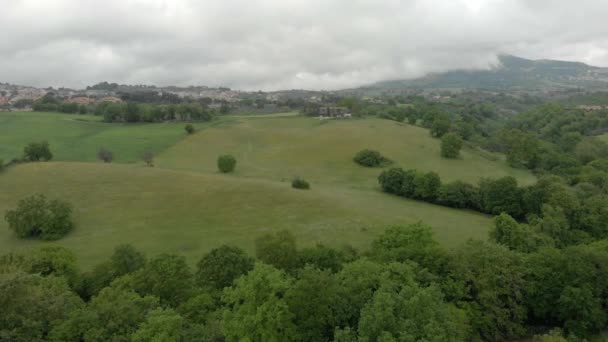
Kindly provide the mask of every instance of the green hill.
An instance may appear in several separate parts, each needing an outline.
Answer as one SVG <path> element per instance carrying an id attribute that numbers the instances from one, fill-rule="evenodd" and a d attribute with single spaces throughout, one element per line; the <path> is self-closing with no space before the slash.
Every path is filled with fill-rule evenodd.
<path id="1" fill-rule="evenodd" d="M 470 88 L 495 90 L 517 88 L 523 89 L 550 88 L 576 88 L 581 87 L 585 88 L 604 89 L 608 88 L 608 69 L 590 66 L 583 63 L 551 60 L 531 60 L 509 55 L 502 55 L 498 57 L 499 65 L 488 70 L 456 70 L 440 73 L 431 74 L 421 78 L 408 80 L 392 80 L 380 82 L 363 88 L 376 89 L 424 88 Z"/>
<path id="2" fill-rule="evenodd" d="M 105 124 L 88 117 L 41 113 L 0 114 L 11 129 L 2 128 L 3 155 L 18 153 L 26 142 L 43 138 L 34 129 L 45 126 L 44 138 L 49 140 L 57 161 L 46 163 L 29 163 L 11 167 L 0 174 L 0 214 L 15 206 L 19 199 L 37 192 L 69 201 L 74 205 L 77 228 L 61 241 L 45 242 L 17 239 L 7 228 L 6 222 L 0 220 L 0 248 L 6 252 L 43 245 L 56 244 L 72 248 L 86 267 L 108 256 L 117 244 L 130 243 L 150 254 L 169 252 L 185 254 L 192 263 L 204 252 L 223 243 L 237 244 L 252 252 L 254 238 L 265 232 L 286 228 L 294 232 L 302 244 L 311 245 L 320 242 L 334 246 L 347 244 L 363 248 L 388 225 L 423 221 L 433 227 L 438 241 L 447 246 L 452 246 L 473 237 L 485 239 L 492 220 L 488 216 L 390 196 L 379 191 L 376 179 L 381 170 L 360 167 L 351 159 L 362 148 L 375 148 L 393 160 L 395 166 L 437 171 L 445 181 L 459 179 L 474 182 L 483 177 L 515 176 L 522 184 L 532 183 L 535 178 L 526 172 L 509 168 L 499 155 L 465 149 L 460 160 L 446 160 L 439 157 L 439 140 L 431 138 L 427 130 L 393 121 L 377 119 L 323 121 L 302 117 L 226 117 L 209 124 L 200 124 L 195 135 L 185 136 L 182 124 L 147 124 L 137 125 Z M 216 157 L 226 152 L 235 155 L 238 161 L 236 173 L 226 175 L 217 173 Z M 114 163 L 90 162 L 101 145 L 113 150 L 120 158 Z M 146 167 L 140 162 L 136 163 L 139 151 L 156 150 L 155 168 Z M 295 176 L 303 177 L 311 183 L 313 189 L 306 191 L 291 189 L 290 180 Z"/>

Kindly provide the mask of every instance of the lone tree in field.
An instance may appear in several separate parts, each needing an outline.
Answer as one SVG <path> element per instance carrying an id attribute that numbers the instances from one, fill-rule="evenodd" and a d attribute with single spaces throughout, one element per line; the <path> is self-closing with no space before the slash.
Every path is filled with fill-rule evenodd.
<path id="1" fill-rule="evenodd" d="M 373 150 L 366 149 L 357 153 L 353 159 L 357 164 L 368 167 L 376 167 L 385 165 L 391 162 L 389 159 L 383 156 L 377 151 Z"/>
<path id="2" fill-rule="evenodd" d="M 296 189 L 303 189 L 305 190 L 310 189 L 310 184 L 305 180 L 299 177 L 297 177 L 292 180 L 292 187 Z"/>
<path id="3" fill-rule="evenodd" d="M 113 153 L 110 151 L 104 148 L 101 148 L 98 152 L 97 156 L 99 160 L 101 160 L 105 163 L 111 163 L 113 160 Z"/>
<path id="4" fill-rule="evenodd" d="M 184 128 L 188 135 L 189 134 L 193 134 L 195 131 L 195 129 L 193 125 L 191 124 L 187 124 Z"/>
<path id="5" fill-rule="evenodd" d="M 446 133 L 441 139 L 441 155 L 446 158 L 456 158 L 460 155 L 460 151 L 462 147 L 463 143 L 462 139 L 456 134 L 452 133 Z"/>
<path id="6" fill-rule="evenodd" d="M 24 159 L 28 161 L 46 161 L 51 160 L 53 156 L 50 150 L 49 143 L 45 141 L 40 142 L 33 142 L 28 144 L 24 149 Z"/>
<path id="7" fill-rule="evenodd" d="M 218 169 L 223 173 L 229 173 L 234 171 L 236 164 L 236 158 L 231 155 L 223 155 L 219 156 L 217 161 Z"/>
<path id="8" fill-rule="evenodd" d="M 153 160 L 154 162 L 154 156 L 152 152 L 148 151 L 147 151 L 142 154 L 142 159 L 146 164 L 147 166 L 152 167 L 154 166 Z"/>
<path id="9" fill-rule="evenodd" d="M 44 240 L 56 240 L 67 234 L 73 227 L 73 223 L 71 219 L 71 206 L 66 202 L 58 200 L 48 200 L 43 194 L 36 194 L 19 201 L 17 208 L 6 212 L 5 218 L 9 225 L 9 228 L 15 232 L 20 238 L 38 238 Z"/>

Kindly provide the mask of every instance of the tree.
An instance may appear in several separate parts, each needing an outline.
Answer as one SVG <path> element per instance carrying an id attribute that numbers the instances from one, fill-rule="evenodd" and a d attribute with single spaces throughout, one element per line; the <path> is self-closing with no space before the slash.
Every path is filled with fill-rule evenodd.
<path id="1" fill-rule="evenodd" d="M 99 160 L 100 160 L 106 163 L 111 163 L 113 160 L 113 153 L 110 151 L 104 148 L 101 148 L 98 152 L 97 156 Z"/>
<path id="2" fill-rule="evenodd" d="M 84 305 L 81 299 L 71 291 L 64 279 L 57 277 L 45 277 L 35 274 L 26 274 L 20 271 L 5 273 L 0 272 L 0 331 L 0 340 L 20 342 L 39 341 L 46 341 L 54 323 L 67 319 L 73 311 L 77 311 Z"/>
<path id="3" fill-rule="evenodd" d="M 385 263 L 394 262 L 414 261 L 420 265 L 434 271 L 442 269 L 446 259 L 443 251 L 433 237 L 433 233 L 430 226 L 420 223 L 403 226 L 396 226 L 388 227 L 377 239 L 373 240 L 370 253 L 374 259 Z"/>
<path id="4" fill-rule="evenodd" d="M 433 137 L 437 137 L 439 138 L 443 136 L 445 134 L 449 132 L 451 124 L 450 123 L 449 119 L 441 117 L 442 118 L 436 118 L 433 122 L 430 129 L 430 132 Z"/>
<path id="5" fill-rule="evenodd" d="M 186 124 L 185 128 L 184 128 L 188 135 L 189 134 L 193 134 L 195 131 L 195 127 L 191 124 Z"/>
<path id="6" fill-rule="evenodd" d="M 227 341 L 291 341 L 296 340 L 296 328 L 293 322 L 293 315 L 290 311 L 288 305 L 283 297 L 291 284 L 290 279 L 282 272 L 268 265 L 258 263 L 250 273 L 236 280 L 235 285 L 224 290 L 223 301 L 227 306 L 223 320 L 224 332 Z"/>
<path id="7" fill-rule="evenodd" d="M 137 292 L 143 295 L 152 295 L 158 297 L 163 305 L 175 307 L 181 303 L 185 302 L 191 295 L 194 287 L 194 279 L 184 257 L 170 254 L 162 254 L 150 260 L 141 270 L 134 275 L 133 285 Z"/>
<path id="8" fill-rule="evenodd" d="M 384 171 L 379 175 L 378 180 L 383 191 L 393 194 L 400 194 L 403 186 L 405 171 L 400 168 L 393 168 Z"/>
<path id="9" fill-rule="evenodd" d="M 135 292 L 111 287 L 107 287 L 94 297 L 86 307 L 73 311 L 67 319 L 55 326 L 51 334 L 51 340 L 56 341 L 129 341 L 131 337 L 137 330 L 139 325 L 146 321 L 148 314 L 159 307 L 158 299 L 151 296 L 142 297 Z"/>
<path id="10" fill-rule="evenodd" d="M 305 189 L 310 189 L 310 184 L 305 180 L 301 178 L 297 177 L 292 180 L 292 187 L 296 189 L 302 189 L 307 190 Z"/>
<path id="11" fill-rule="evenodd" d="M 516 179 L 510 176 L 506 176 L 495 180 L 489 179 L 482 179 L 479 184 L 480 206 L 484 212 L 496 215 L 505 212 L 514 217 L 518 218 L 522 218 L 524 214 L 522 206 L 523 189 L 518 188 Z"/>
<path id="12" fill-rule="evenodd" d="M 443 135 L 441 139 L 441 155 L 446 158 L 456 158 L 460 155 L 460 151 L 462 147 L 463 143 L 461 138 L 457 135 L 453 133 L 448 133 Z"/>
<path id="13" fill-rule="evenodd" d="M 204 256 L 201 259 L 197 264 L 196 279 L 197 284 L 203 287 L 208 286 L 215 289 L 222 289 L 233 284 L 234 280 L 247 273 L 254 268 L 254 259 L 249 256 L 240 248 L 226 245 L 213 249 Z"/>
<path id="14" fill-rule="evenodd" d="M 229 173 L 234 171 L 236 164 L 236 159 L 231 155 L 223 155 L 219 156 L 217 161 L 218 169 L 223 173 Z"/>
<path id="15" fill-rule="evenodd" d="M 349 258 L 344 251 L 340 251 L 323 245 L 324 244 L 318 244 L 314 247 L 304 248 L 299 253 L 299 265 L 311 265 L 322 270 L 329 270 L 333 272 L 338 272 L 342 267 L 342 263 L 346 261 Z"/>
<path id="16" fill-rule="evenodd" d="M 47 161 L 51 160 L 53 156 L 50 150 L 49 143 L 45 141 L 40 142 L 33 142 L 28 144 L 24 149 L 24 159 L 28 161 Z"/>
<path id="17" fill-rule="evenodd" d="M 521 258 L 517 254 L 501 246 L 470 240 L 455 251 L 451 259 L 449 267 L 449 273 L 445 281 L 448 298 L 459 303 L 460 307 L 467 311 L 474 333 L 484 340 L 495 340 L 515 339 L 521 337 L 525 332 L 523 325 L 527 312 L 524 303 L 524 271 Z"/>
<path id="18" fill-rule="evenodd" d="M 36 250 L 27 257 L 27 265 L 26 270 L 28 273 L 39 274 L 43 276 L 50 276 L 63 277 L 72 288 L 75 285 L 78 279 L 79 274 L 76 256 L 74 254 L 71 250 L 58 246 L 46 246 Z"/>
<path id="19" fill-rule="evenodd" d="M 441 181 L 437 173 L 433 172 L 429 172 L 424 174 L 417 174 L 414 180 L 414 197 L 422 200 L 430 202 L 434 202 L 439 194 L 439 190 L 441 186 Z"/>
<path id="20" fill-rule="evenodd" d="M 357 164 L 368 167 L 376 167 L 385 165 L 390 162 L 390 160 L 381 155 L 380 152 L 373 150 L 366 149 L 358 152 L 353 159 Z"/>
<path id="21" fill-rule="evenodd" d="M 19 201 L 16 209 L 7 211 L 5 217 L 10 229 L 14 231 L 20 238 L 39 238 L 43 240 L 55 240 L 64 236 L 73 229 L 73 223 L 71 219 L 71 206 L 66 202 L 58 200 L 47 200 L 45 196 L 41 194 L 36 194 Z"/>
<path id="22" fill-rule="evenodd" d="M 282 230 L 274 234 L 266 234 L 260 237 L 255 240 L 255 252 L 258 259 L 265 263 L 285 271 L 290 271 L 295 269 L 298 265 L 298 253 L 296 247 L 296 240 L 292 233 L 286 230 Z"/>
<path id="23" fill-rule="evenodd" d="M 535 251 L 539 248 L 545 246 L 552 246 L 553 242 L 551 238 L 543 234 L 535 228 L 530 226 L 517 223 L 512 217 L 505 213 L 502 213 L 494 218 L 494 227 L 490 232 L 490 238 L 497 243 L 505 246 L 513 250 L 528 253 Z"/>
<path id="24" fill-rule="evenodd" d="M 172 309 L 155 309 L 148 314 L 145 321 L 140 325 L 138 330 L 132 335 L 131 340 L 133 342 L 146 342 L 150 341 L 161 342 L 167 342 L 180 341 L 186 324 L 184 318 L 182 317 Z"/>
<path id="25" fill-rule="evenodd" d="M 302 269 L 298 275 L 298 279 L 290 286 L 285 295 L 285 300 L 294 316 L 294 322 L 300 338 L 304 341 L 331 341 L 333 336 L 333 331 L 337 323 L 336 318 L 335 307 L 338 300 L 338 282 L 334 275 L 327 270 L 323 271 L 316 269 L 309 265 Z"/>
<path id="26" fill-rule="evenodd" d="M 503 130 L 500 134 L 499 138 L 505 148 L 507 157 L 507 162 L 513 167 L 524 167 L 532 170 L 538 163 L 540 151 L 540 147 L 538 139 L 532 134 L 516 129 L 510 129 L 508 130 Z"/>
<path id="27" fill-rule="evenodd" d="M 149 151 L 145 151 L 142 155 L 142 159 L 146 164 L 149 167 L 153 167 L 154 165 L 154 157 L 153 153 Z"/>
<path id="28" fill-rule="evenodd" d="M 461 181 L 455 181 L 450 183 L 444 184 L 440 187 L 437 200 L 439 204 L 455 208 L 461 208 L 478 209 L 478 189 L 472 185 Z"/>
<path id="29" fill-rule="evenodd" d="M 136 272 L 138 270 L 143 268 L 146 263 L 146 259 L 144 255 L 140 252 L 135 249 L 132 245 L 128 244 L 123 244 L 116 247 L 110 259 L 112 270 L 114 277 L 118 277 L 124 275 Z"/>

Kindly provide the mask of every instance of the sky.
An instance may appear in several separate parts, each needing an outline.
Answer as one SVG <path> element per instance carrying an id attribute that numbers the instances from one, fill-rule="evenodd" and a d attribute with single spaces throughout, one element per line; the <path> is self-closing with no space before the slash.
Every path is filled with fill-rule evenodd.
<path id="1" fill-rule="evenodd" d="M 508 54 L 537 59 L 541 58 L 579 61 L 598 66 L 608 66 L 608 1 L 600 0 L 258 0 L 0 0 L 0 82 L 37 86 L 60 86 L 80 88 L 103 81 L 131 84 L 224 86 L 245 90 L 309 89 L 328 90 L 355 87 L 382 80 L 420 77 L 428 73 L 457 69 L 485 69 L 498 66 L 497 54 Z"/>

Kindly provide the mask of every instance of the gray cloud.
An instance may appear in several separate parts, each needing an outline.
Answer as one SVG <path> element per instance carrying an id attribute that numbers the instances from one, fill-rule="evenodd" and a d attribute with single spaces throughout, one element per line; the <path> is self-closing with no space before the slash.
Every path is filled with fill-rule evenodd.
<path id="1" fill-rule="evenodd" d="M 608 66 L 608 2 L 588 0 L 571 1 L 567 0 L 333 0 L 103 0 L 3 0 L 0 15 L 0 81 L 39 86 L 62 86 L 79 87 L 105 80 L 128 84 L 187 85 L 222 85 L 251 90 L 265 90 L 291 88 L 334 89 L 368 84 L 379 80 L 416 77 L 427 73 L 460 68 L 487 68 L 497 63 L 496 54 L 509 53 L 531 58 L 549 58 L 581 61 L 595 65 Z"/>

